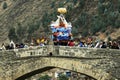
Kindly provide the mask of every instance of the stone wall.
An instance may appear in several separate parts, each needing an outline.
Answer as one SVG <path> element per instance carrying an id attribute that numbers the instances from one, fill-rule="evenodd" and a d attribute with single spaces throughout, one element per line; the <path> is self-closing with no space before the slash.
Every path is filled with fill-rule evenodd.
<path id="1" fill-rule="evenodd" d="M 87 48 L 72 47 L 62 46 L 58 47 L 54 47 L 52 48 L 54 49 L 49 51 L 49 46 L 46 46 L 42 47 L 36 47 L 25 49 L 17 49 L 9 51 L 4 51 L 0 52 L 0 73 L 0 80 L 13 80 L 28 73 L 33 73 L 31 74 L 36 73 L 33 71 L 36 71 L 41 72 L 42 70 L 49 68 L 57 67 L 67 69 L 78 72 L 80 72 L 93 77 L 94 78 L 98 80 L 119 80 L 120 78 L 119 74 L 120 72 L 120 50 L 109 49 L 105 49 Z M 52 56 L 49 55 L 49 52 L 52 52 Z"/>
<path id="2" fill-rule="evenodd" d="M 120 50 L 114 49 L 102 49 L 98 48 L 100 49 L 96 48 L 86 48 L 74 47 L 62 46 L 58 47 L 54 47 L 53 50 L 49 51 L 48 48 L 50 46 L 46 46 L 42 47 L 38 47 L 27 49 L 20 49 L 14 50 L 17 56 L 20 57 L 36 56 L 48 56 L 51 51 L 52 53 L 52 55 L 55 56 L 62 56 L 66 57 L 65 56 L 70 57 L 83 58 L 81 57 L 86 58 L 120 58 Z"/>

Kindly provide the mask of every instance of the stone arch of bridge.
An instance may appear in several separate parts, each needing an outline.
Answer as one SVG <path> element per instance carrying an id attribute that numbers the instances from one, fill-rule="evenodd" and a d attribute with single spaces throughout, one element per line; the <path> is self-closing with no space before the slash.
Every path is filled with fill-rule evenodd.
<path id="1" fill-rule="evenodd" d="M 36 70 L 33 71 L 25 74 L 21 76 L 14 80 L 23 80 L 35 75 L 36 74 L 38 74 L 46 71 L 52 69 L 56 67 L 47 66 L 49 67 L 46 67 Z"/>
<path id="2" fill-rule="evenodd" d="M 73 71 L 82 73 L 86 75 L 90 76 L 95 79 L 100 80 L 110 80 L 110 75 L 104 71 L 103 71 L 100 69 L 95 68 L 94 66 L 94 69 L 92 65 L 82 63 L 81 61 L 76 59 L 70 58 L 66 58 L 50 57 L 47 58 L 46 56 L 45 58 L 41 57 L 42 58 L 39 58 L 35 60 L 32 62 L 31 60 L 24 63 L 22 63 L 22 65 L 17 68 L 21 67 L 18 72 L 20 72 L 24 71 L 24 72 L 20 74 L 16 77 L 13 79 L 18 80 L 24 80 L 21 78 L 25 78 L 24 79 L 38 73 L 43 72 L 47 70 L 49 70 L 55 68 L 61 68 Z M 34 68 L 28 69 L 28 66 L 34 66 L 32 67 Z M 26 65 L 27 65 L 27 66 L 23 66 Z M 36 66 L 35 68 L 34 65 Z"/>
<path id="3" fill-rule="evenodd" d="M 56 67 L 48 66 L 43 68 L 42 68 L 31 72 L 23 75 L 19 77 L 16 79 L 14 80 L 23 80 L 35 75 L 36 74 L 38 74 L 52 69 L 57 68 L 59 67 Z M 75 72 L 77 71 L 72 71 Z M 84 75 L 86 75 L 85 73 Z M 62 67 L 62 69 L 63 69 L 63 68 Z M 82 72 L 82 74 L 83 74 L 83 73 Z M 87 74 L 87 76 L 88 76 L 88 75 Z M 90 77 L 91 77 L 91 76 L 90 75 Z"/>

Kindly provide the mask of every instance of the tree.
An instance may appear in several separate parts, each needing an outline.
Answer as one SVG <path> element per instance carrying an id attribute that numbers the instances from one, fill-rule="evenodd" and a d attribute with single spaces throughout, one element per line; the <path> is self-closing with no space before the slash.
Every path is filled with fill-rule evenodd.
<path id="1" fill-rule="evenodd" d="M 105 0 L 99 0 L 100 4 L 101 3 L 105 2 Z"/>
<path id="2" fill-rule="evenodd" d="M 64 75 L 60 75 L 58 78 L 58 80 L 69 80 L 69 78 L 68 77 Z"/>
<path id="3" fill-rule="evenodd" d="M 79 15 L 75 23 L 74 24 L 75 26 L 80 25 L 81 27 L 85 27 L 86 26 L 88 21 L 87 22 L 88 18 L 88 14 L 84 12 L 82 13 L 81 13 L 80 17 Z"/>
<path id="4" fill-rule="evenodd" d="M 74 5 L 76 5 L 78 0 L 73 0 Z"/>
<path id="5" fill-rule="evenodd" d="M 98 17 L 93 18 L 91 22 L 91 26 L 90 30 L 92 34 L 96 34 L 94 33 L 101 31 L 105 31 L 106 29 L 106 24 L 104 20 L 105 19 L 100 16 L 96 16 Z"/>
<path id="6" fill-rule="evenodd" d="M 59 2 L 58 6 L 61 7 L 65 6 L 64 5 L 64 3 L 63 2 Z"/>
<path id="7" fill-rule="evenodd" d="M 105 9 L 105 7 L 102 3 L 98 3 L 98 12 L 99 14 L 103 14 Z"/>
<path id="8" fill-rule="evenodd" d="M 82 32 L 82 36 L 83 36 L 87 37 L 85 36 L 89 35 L 89 33 L 87 29 L 86 29 Z"/>
<path id="9" fill-rule="evenodd" d="M 18 23 L 17 31 L 16 31 L 19 41 L 23 41 L 21 40 L 25 38 L 25 27 L 22 27 L 20 23 Z"/>
<path id="10" fill-rule="evenodd" d="M 38 80 L 50 80 L 52 78 L 50 76 L 46 75 L 45 76 L 41 76 Z"/>
<path id="11" fill-rule="evenodd" d="M 52 2 L 51 4 L 51 8 L 54 8 L 55 6 L 55 2 Z"/>
<path id="12" fill-rule="evenodd" d="M 79 8 L 81 8 L 82 9 L 85 5 L 85 0 L 80 0 L 79 4 Z"/>
<path id="13" fill-rule="evenodd" d="M 8 35 L 9 39 L 12 40 L 17 41 L 18 39 L 17 34 L 16 36 L 15 28 L 13 27 L 11 28 L 10 29 Z"/>
<path id="14" fill-rule="evenodd" d="M 3 5 L 3 9 L 6 9 L 8 7 L 6 2 L 4 2 Z"/>

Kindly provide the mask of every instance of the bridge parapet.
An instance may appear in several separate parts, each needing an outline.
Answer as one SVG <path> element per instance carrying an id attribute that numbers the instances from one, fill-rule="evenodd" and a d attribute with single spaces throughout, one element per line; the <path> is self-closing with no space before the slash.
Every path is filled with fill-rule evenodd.
<path id="1" fill-rule="evenodd" d="M 93 48 L 87 48 L 73 47 L 63 46 L 59 46 L 61 47 L 57 47 L 55 48 L 56 52 L 55 50 L 55 55 L 62 56 L 67 56 L 76 57 L 91 58 L 120 58 L 120 50 L 112 49 L 107 49 Z"/>
<path id="2" fill-rule="evenodd" d="M 23 57 L 36 56 L 47 56 L 48 54 L 48 47 L 46 46 L 42 47 L 36 46 L 38 47 L 26 48 L 22 49 L 18 49 L 14 50 L 16 54 L 17 57 Z"/>
<path id="3" fill-rule="evenodd" d="M 120 58 L 120 50 L 111 49 L 107 49 L 93 48 L 85 48 L 75 47 L 61 46 L 55 46 L 52 52 L 52 56 L 59 56 L 70 57 L 85 58 Z M 16 56 L 18 57 L 22 57 L 37 56 L 48 56 L 50 52 L 49 53 L 48 46 L 43 46 L 45 47 L 38 47 L 26 49 L 19 49 L 15 50 Z"/>

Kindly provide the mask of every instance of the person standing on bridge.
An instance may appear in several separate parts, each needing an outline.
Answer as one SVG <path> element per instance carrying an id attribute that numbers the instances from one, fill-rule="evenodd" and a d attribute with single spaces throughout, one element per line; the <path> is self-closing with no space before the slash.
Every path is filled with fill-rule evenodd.
<path id="1" fill-rule="evenodd" d="M 1 48 L 1 50 L 6 50 L 5 45 L 6 44 L 2 43 Z"/>
<path id="2" fill-rule="evenodd" d="M 14 42 L 13 41 L 12 39 L 10 43 L 9 46 L 10 44 L 10 49 L 15 49 L 16 47 Z"/>

